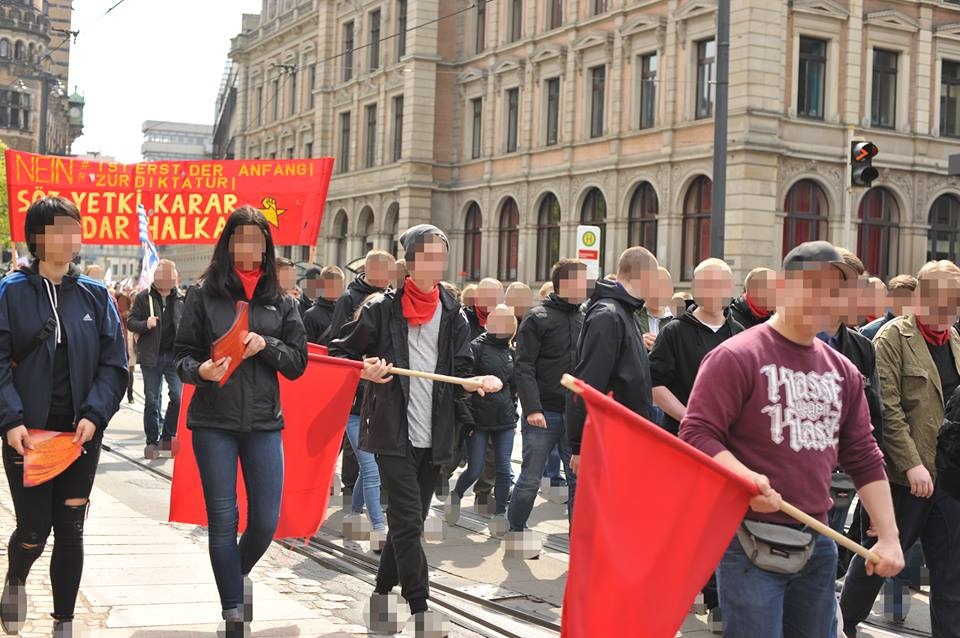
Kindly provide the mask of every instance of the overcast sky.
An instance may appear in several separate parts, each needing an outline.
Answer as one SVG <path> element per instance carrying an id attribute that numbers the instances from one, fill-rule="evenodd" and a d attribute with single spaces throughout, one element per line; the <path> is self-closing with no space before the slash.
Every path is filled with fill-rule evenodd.
<path id="1" fill-rule="evenodd" d="M 85 97 L 84 134 L 73 143 L 73 154 L 83 154 L 93 151 L 116 157 L 119 161 L 134 162 L 140 159 L 142 121 L 150 119 L 213 124 L 215 104 L 231 38 L 240 32 L 242 13 L 259 13 L 262 0 L 125 0 L 109 14 L 103 15 L 118 0 L 74 0 L 73 29 L 81 31 L 71 52 L 69 90 L 77 90 Z M 51 48 L 59 43 L 60 35 L 52 34 Z"/>

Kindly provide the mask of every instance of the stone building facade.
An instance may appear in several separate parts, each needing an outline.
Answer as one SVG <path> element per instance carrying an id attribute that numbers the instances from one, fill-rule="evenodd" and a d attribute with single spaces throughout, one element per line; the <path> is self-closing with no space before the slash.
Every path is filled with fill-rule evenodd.
<path id="1" fill-rule="evenodd" d="M 576 227 L 583 222 L 602 227 L 603 269 L 612 271 L 619 251 L 634 243 L 649 246 L 680 282 L 690 278 L 695 263 L 708 255 L 711 200 L 716 4 L 714 0 L 364 0 L 353 3 L 312 0 L 265 0 L 260 16 L 244 16 L 243 32 L 234 39 L 231 54 L 236 71 L 235 157 L 270 158 L 331 155 L 338 158 L 315 260 L 344 264 L 371 247 L 393 248 L 399 228 L 428 220 L 449 231 L 452 239 L 450 278 L 460 282 L 486 275 L 532 282 L 544 279 L 554 258 L 574 254 Z M 916 270 L 929 256 L 960 259 L 960 182 L 946 174 L 946 157 L 960 149 L 960 4 L 945 0 L 737 0 L 732 11 L 725 253 L 737 273 L 776 262 L 797 242 L 819 237 L 857 250 L 871 271 L 884 277 Z M 869 190 L 848 188 L 847 166 L 853 137 L 878 144 L 880 177 Z"/>

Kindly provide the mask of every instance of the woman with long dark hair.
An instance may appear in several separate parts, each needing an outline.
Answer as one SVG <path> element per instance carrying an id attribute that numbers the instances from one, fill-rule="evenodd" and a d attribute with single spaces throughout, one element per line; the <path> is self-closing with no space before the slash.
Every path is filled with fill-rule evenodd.
<path id="1" fill-rule="evenodd" d="M 273 241 L 267 220 L 255 209 L 246 205 L 231 213 L 200 284 L 189 289 L 176 340 L 176 367 L 182 380 L 196 387 L 187 415 L 205 500 L 209 529 L 209 553 L 221 601 L 227 636 L 243 636 L 252 617 L 252 586 L 248 574 L 269 547 L 278 522 L 284 471 L 281 433 L 284 423 L 281 411 L 278 373 L 291 380 L 303 375 L 307 362 L 306 337 L 295 299 L 283 294 L 278 281 Z M 243 360 L 221 387 L 220 383 L 232 364 L 229 357 L 211 360 L 211 345 L 230 329 L 236 318 L 238 301 L 249 302 L 249 330 L 244 339 Z M 238 542 L 237 460 L 243 469 L 248 505 L 246 530 Z"/>
<path id="2" fill-rule="evenodd" d="M 0 624 L 6 634 L 16 634 L 25 623 L 27 608 L 25 581 L 33 564 L 41 555 L 52 529 L 55 539 L 50 565 L 56 637 L 71 637 L 74 612 L 84 562 L 83 528 L 98 462 L 103 431 L 117 410 L 127 384 L 127 359 L 120 318 L 106 286 L 81 274 L 73 262 L 80 249 L 82 236 L 79 210 L 67 199 L 48 197 L 33 203 L 26 212 L 25 233 L 32 259 L 30 264 L 0 280 L 0 431 L 3 435 L 3 463 L 16 514 L 16 526 L 8 545 L 8 566 L 0 599 Z M 25 486 L 25 455 L 38 448 L 47 435 L 36 430 L 73 434 L 71 442 L 82 446 L 82 453 L 58 475 L 36 485 Z"/>

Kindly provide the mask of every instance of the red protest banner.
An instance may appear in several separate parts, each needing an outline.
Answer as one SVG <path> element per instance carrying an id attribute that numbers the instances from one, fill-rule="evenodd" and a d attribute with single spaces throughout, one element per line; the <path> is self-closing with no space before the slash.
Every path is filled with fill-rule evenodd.
<path id="1" fill-rule="evenodd" d="M 125 164 L 66 157 L 38 155 L 7 149 L 6 163 L 11 233 L 13 241 L 24 241 L 23 231 L 25 214 L 31 203 L 47 195 L 62 196 L 74 202 L 82 212 L 83 242 L 95 244 L 139 244 L 138 205 L 142 204 L 148 212 L 151 239 L 157 244 L 214 244 L 232 211 L 245 204 L 258 208 L 270 223 L 275 243 L 279 245 L 315 245 L 326 200 L 333 163 L 333 158 L 276 160 L 170 161 Z"/>

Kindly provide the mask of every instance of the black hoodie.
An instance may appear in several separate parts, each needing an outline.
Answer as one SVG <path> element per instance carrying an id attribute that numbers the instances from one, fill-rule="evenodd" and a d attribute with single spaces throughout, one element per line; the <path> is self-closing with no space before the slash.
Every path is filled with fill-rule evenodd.
<path id="1" fill-rule="evenodd" d="M 744 329 L 742 325 L 733 319 L 732 313 L 728 313 L 725 321 L 721 328 L 716 332 L 698 320 L 693 313 L 696 308 L 695 304 L 678 318 L 662 328 L 649 357 L 653 387 L 664 386 L 685 406 L 688 402 L 701 362 L 708 353 L 723 342 Z M 679 422 L 665 412 L 663 428 L 676 435 L 679 430 Z"/>
<path id="2" fill-rule="evenodd" d="M 587 310 L 577 349 L 577 362 L 573 375 L 603 393 L 613 392 L 614 399 L 645 418 L 651 418 L 652 390 L 648 357 L 634 312 L 643 307 L 643 300 L 632 297 L 618 284 L 602 280 L 596 282 L 596 287 Z M 572 453 L 579 455 L 586 414 L 585 403 L 574 396 L 566 405 L 565 422 Z"/>
<path id="3" fill-rule="evenodd" d="M 751 310 L 744 296 L 742 295 L 732 301 L 729 307 L 729 315 L 745 329 L 747 329 L 766 322 L 769 317 L 763 318 L 758 318 Z"/>
<path id="4" fill-rule="evenodd" d="M 572 372 L 577 362 L 577 345 L 583 322 L 583 315 L 578 304 L 571 304 L 552 293 L 540 305 L 534 306 L 521 323 L 517 334 L 515 364 L 518 391 L 524 418 L 533 413 L 548 411 L 563 413 L 566 393 L 561 383 L 562 374 Z"/>
<path id="5" fill-rule="evenodd" d="M 323 345 L 327 344 L 329 335 L 325 335 L 328 329 L 331 324 L 336 304 L 336 302 L 319 297 L 303 315 L 303 321 L 307 336 L 309 342 Z"/>
<path id="6" fill-rule="evenodd" d="M 477 430 L 488 431 L 512 430 L 517 424 L 517 404 L 516 385 L 514 373 L 514 356 L 509 344 L 510 339 L 498 337 L 488 331 L 471 341 L 471 349 L 474 359 L 474 375 L 493 375 L 502 381 L 503 387 L 499 392 L 489 393 L 482 397 L 475 393 L 470 396 L 470 405 Z"/>
<path id="7" fill-rule="evenodd" d="M 364 273 L 359 273 L 352 282 L 348 285 L 346 290 L 341 296 L 336 303 L 327 333 L 321 336 L 323 343 L 327 343 L 339 337 L 341 329 L 344 325 L 353 321 L 356 310 L 370 294 L 384 291 L 384 289 L 374 287 L 366 281 Z"/>

